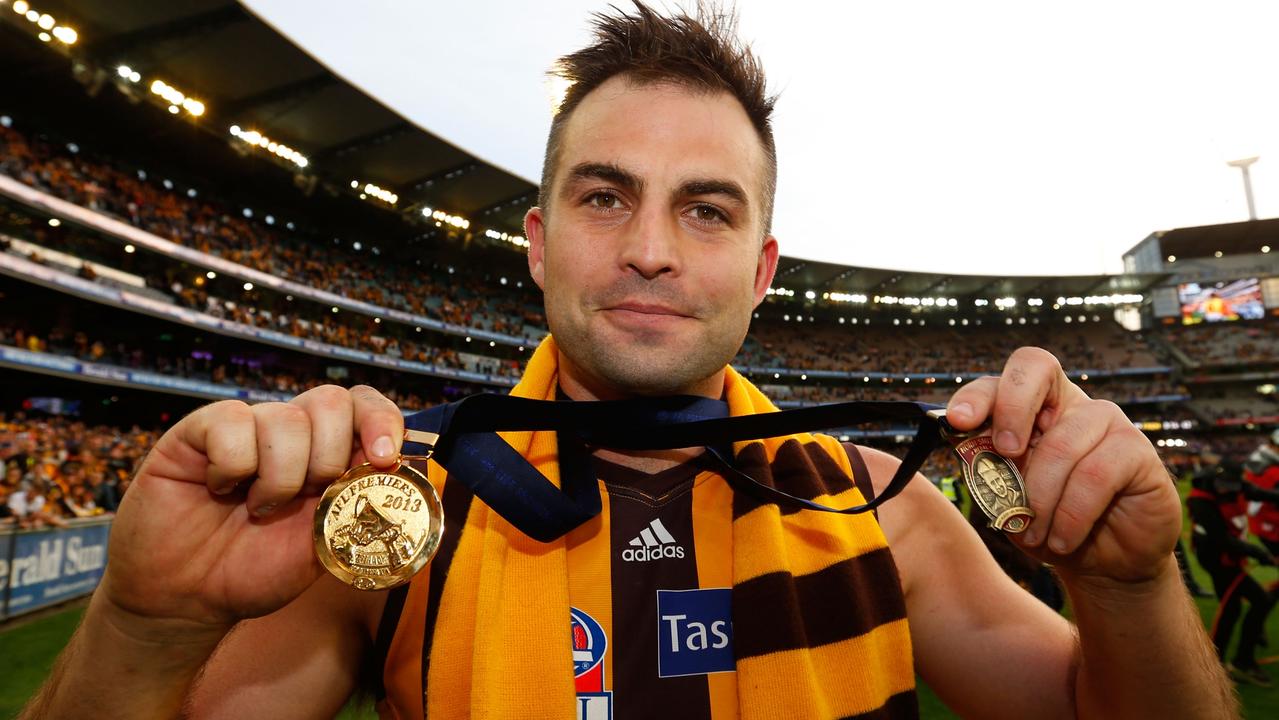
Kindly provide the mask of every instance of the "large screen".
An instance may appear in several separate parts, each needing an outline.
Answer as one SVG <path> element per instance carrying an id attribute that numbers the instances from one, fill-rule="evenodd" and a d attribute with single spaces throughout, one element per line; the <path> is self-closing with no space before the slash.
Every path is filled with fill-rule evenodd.
<path id="1" fill-rule="evenodd" d="M 1256 277 L 1236 280 L 1202 284 L 1196 283 L 1181 284 L 1178 289 L 1183 324 L 1258 319 L 1263 318 L 1265 313 L 1260 283 Z"/>

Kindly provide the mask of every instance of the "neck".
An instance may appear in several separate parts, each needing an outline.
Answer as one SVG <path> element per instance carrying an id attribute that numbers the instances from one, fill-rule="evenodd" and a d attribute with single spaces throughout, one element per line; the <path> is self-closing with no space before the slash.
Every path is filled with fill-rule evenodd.
<path id="1" fill-rule="evenodd" d="M 594 455 L 606 461 L 651 474 L 662 471 L 693 459 L 705 450 L 701 446 L 677 449 L 641 451 L 620 451 L 601 448 L 595 451 Z M 638 395 L 615 388 L 578 370 L 562 352 L 557 351 L 559 389 L 573 401 L 617 400 L 634 398 Z M 717 399 L 723 395 L 725 371 L 721 370 L 715 374 L 680 394 L 693 395 Z"/>

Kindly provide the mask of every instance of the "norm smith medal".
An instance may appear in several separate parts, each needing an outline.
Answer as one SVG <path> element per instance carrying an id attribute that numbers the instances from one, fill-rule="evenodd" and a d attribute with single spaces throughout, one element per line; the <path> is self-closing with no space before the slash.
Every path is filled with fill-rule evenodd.
<path id="1" fill-rule="evenodd" d="M 1021 533 L 1027 529 L 1035 514 L 1029 507 L 1024 481 L 1015 465 L 996 451 L 989 436 L 984 435 L 966 439 L 954 446 L 954 451 L 959 458 L 963 467 L 963 475 L 972 498 L 990 520 L 990 527 L 1009 533 Z"/>
<path id="2" fill-rule="evenodd" d="M 442 505 L 435 490 L 422 473 L 401 460 L 397 467 L 382 471 L 367 463 L 350 470 L 327 489 L 316 509 L 313 527 L 316 552 L 325 569 L 344 582 L 360 590 L 384 590 L 406 583 L 431 560 L 439 545 L 443 527 Z"/>

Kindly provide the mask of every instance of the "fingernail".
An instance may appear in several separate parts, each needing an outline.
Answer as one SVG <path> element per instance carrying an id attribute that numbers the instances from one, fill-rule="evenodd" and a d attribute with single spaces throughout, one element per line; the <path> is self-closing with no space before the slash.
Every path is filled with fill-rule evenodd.
<path id="1" fill-rule="evenodd" d="M 278 505 L 274 503 L 269 503 L 259 507 L 254 512 L 254 514 L 259 517 L 263 517 L 271 513 Z"/>
<path id="2" fill-rule="evenodd" d="M 1016 452 L 1019 448 L 1019 442 L 1016 436 L 1013 432 L 1004 430 L 998 433 L 995 439 L 996 449 L 1003 453 L 1011 454 Z"/>
<path id="3" fill-rule="evenodd" d="M 227 486 L 215 487 L 211 489 L 214 494 L 221 495 L 226 495 L 230 493 L 234 490 L 234 485 L 225 485 Z"/>
<path id="4" fill-rule="evenodd" d="M 394 445 L 390 436 L 382 436 L 375 441 L 371 448 L 374 455 L 383 458 L 388 457 L 394 453 Z"/>
<path id="5" fill-rule="evenodd" d="M 959 403 L 952 408 L 949 412 L 963 418 L 971 418 L 974 413 L 972 406 L 968 403 Z"/>
<path id="6" fill-rule="evenodd" d="M 1060 537 L 1054 537 L 1049 540 L 1049 545 L 1053 552 L 1060 554 L 1064 554 L 1066 550 L 1066 541 Z"/>
<path id="7" fill-rule="evenodd" d="M 1038 544 L 1039 538 L 1038 532 L 1035 530 L 1028 530 L 1024 536 L 1024 543 L 1029 546 L 1034 546 Z"/>

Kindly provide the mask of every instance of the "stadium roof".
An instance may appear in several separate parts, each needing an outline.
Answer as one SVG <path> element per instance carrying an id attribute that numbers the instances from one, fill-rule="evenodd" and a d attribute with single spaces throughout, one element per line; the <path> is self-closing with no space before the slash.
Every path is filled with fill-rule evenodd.
<path id="1" fill-rule="evenodd" d="M 1155 233 L 1162 253 L 1180 258 L 1208 257 L 1219 251 L 1224 255 L 1243 255 L 1259 253 L 1264 245 L 1279 248 L 1279 219 L 1260 220 L 1174 229 Z"/>
<path id="2" fill-rule="evenodd" d="M 869 295 L 971 297 L 1019 297 L 1036 296 L 1046 298 L 1122 294 L 1146 294 L 1149 289 L 1166 281 L 1171 275 L 1164 273 L 1115 275 L 1058 276 L 1024 276 L 1006 277 L 912 272 L 887 269 L 853 267 L 782 257 L 773 285 L 799 291 L 858 293 Z"/>
<path id="3" fill-rule="evenodd" d="M 519 233 L 524 210 L 535 203 L 536 186 L 478 159 L 422 128 L 416 127 L 325 68 L 232 0 L 84 0 L 41 0 L 33 5 L 76 28 L 80 39 L 69 51 L 99 76 L 86 82 L 103 82 L 102 72 L 124 65 L 141 71 L 147 81 L 158 77 L 205 103 L 208 113 L 195 121 L 224 136 L 232 124 L 257 130 L 307 155 L 310 169 L 327 180 L 344 185 L 355 179 L 393 189 L 400 197 L 396 207 L 406 211 L 424 205 L 467 217 L 482 225 Z M 43 62 L 17 69 L 20 73 L 54 72 L 65 73 L 65 69 Z M 430 77 L 447 77 L 446 67 L 422 72 L 422 92 L 430 93 Z"/>

